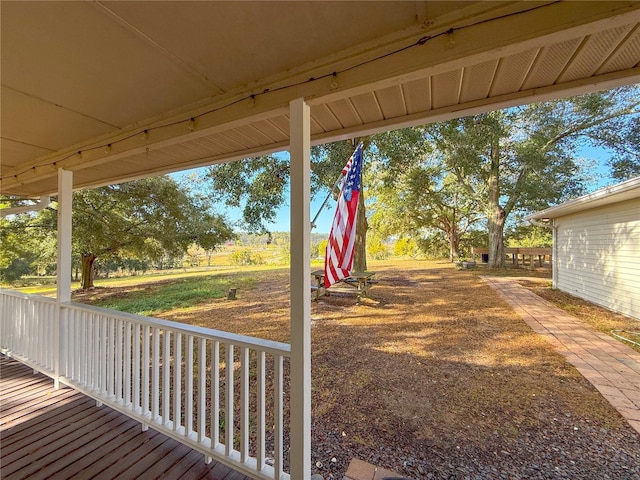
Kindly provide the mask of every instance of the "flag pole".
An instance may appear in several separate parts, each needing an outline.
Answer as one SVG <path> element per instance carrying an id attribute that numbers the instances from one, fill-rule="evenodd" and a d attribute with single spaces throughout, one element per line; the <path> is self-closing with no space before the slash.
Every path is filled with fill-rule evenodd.
<path id="1" fill-rule="evenodd" d="M 347 174 L 343 169 L 339 177 L 334 184 L 325 198 L 321 206 L 318 210 L 316 214 L 311 222 L 311 229 L 317 228 L 316 221 L 323 209 L 326 205 L 330 197 L 335 189 L 338 188 L 340 183 Z M 354 154 L 358 147 L 362 142 L 359 142 L 354 150 Z M 351 158 L 353 156 L 353 152 L 352 154 Z"/>
<path id="2" fill-rule="evenodd" d="M 311 223 L 311 229 L 317 228 L 316 227 L 316 221 L 318 218 L 321 212 L 326 205 L 329 199 L 333 192 L 339 185 L 345 175 L 341 173 L 340 177 L 337 180 L 333 186 L 330 190 L 323 202 L 321 206 L 318 210 Z"/>

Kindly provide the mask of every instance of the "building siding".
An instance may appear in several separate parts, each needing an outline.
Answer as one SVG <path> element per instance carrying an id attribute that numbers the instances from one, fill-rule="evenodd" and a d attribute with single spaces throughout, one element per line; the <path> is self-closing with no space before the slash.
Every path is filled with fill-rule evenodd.
<path id="1" fill-rule="evenodd" d="M 557 247 L 556 272 L 556 288 L 612 310 L 640 320 L 640 199 L 634 199 L 555 218 Z"/>

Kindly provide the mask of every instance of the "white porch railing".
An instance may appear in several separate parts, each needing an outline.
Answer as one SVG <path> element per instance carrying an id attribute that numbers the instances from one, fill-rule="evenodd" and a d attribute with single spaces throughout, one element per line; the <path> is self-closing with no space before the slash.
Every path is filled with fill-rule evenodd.
<path id="1" fill-rule="evenodd" d="M 2 352 L 26 363 L 36 369 L 54 378 L 58 361 L 60 383 L 68 385 L 141 422 L 144 430 L 149 426 L 252 478 L 261 479 L 289 479 L 285 470 L 288 435 L 283 420 L 288 404 L 288 389 L 284 379 L 290 353 L 290 345 L 73 303 L 57 304 L 56 300 L 4 290 L 0 294 L 0 345 Z M 56 333 L 57 315 L 60 327 Z"/>

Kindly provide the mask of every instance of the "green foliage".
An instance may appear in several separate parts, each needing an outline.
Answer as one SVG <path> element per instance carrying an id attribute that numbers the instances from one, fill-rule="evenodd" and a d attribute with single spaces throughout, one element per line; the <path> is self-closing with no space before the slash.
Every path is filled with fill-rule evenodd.
<path id="1" fill-rule="evenodd" d="M 552 247 L 552 232 L 551 228 L 528 224 L 521 224 L 509 229 L 506 233 L 506 242 L 509 247 Z"/>
<path id="2" fill-rule="evenodd" d="M 461 237 L 480 217 L 478 205 L 473 198 L 466 194 L 454 175 L 442 166 L 443 158 L 421 128 L 408 129 L 405 133 L 411 132 L 413 141 L 412 148 L 405 151 L 405 156 L 397 156 L 388 167 L 386 161 L 379 162 L 376 174 L 378 179 L 373 188 L 376 200 L 372 207 L 373 211 L 371 222 L 376 231 L 383 235 L 400 235 L 415 238 L 421 238 L 426 230 L 439 229 L 450 241 L 450 258 L 457 256 Z"/>
<path id="3" fill-rule="evenodd" d="M 400 237 L 396 242 L 394 246 L 394 255 L 402 257 L 403 256 L 408 256 L 414 258 L 418 255 L 419 251 L 418 246 L 416 242 L 413 238 L 407 237 Z"/>
<path id="4" fill-rule="evenodd" d="M 100 258 L 103 265 L 109 259 L 122 257 L 156 262 L 165 261 L 166 257 L 181 257 L 193 242 L 208 250 L 234 236 L 221 216 L 210 212 L 206 199 L 193 195 L 169 177 L 163 176 L 76 192 L 73 201 L 73 233 L 74 249 L 84 256 L 90 255 Z"/>
<path id="5" fill-rule="evenodd" d="M 317 248 L 317 252 L 318 256 L 324 258 L 326 254 L 326 251 L 328 243 L 328 239 L 325 239 L 319 243 Z"/>
<path id="6" fill-rule="evenodd" d="M 289 160 L 281 156 L 269 155 L 230 163 L 213 165 L 208 168 L 205 178 L 211 182 L 211 196 L 213 200 L 223 202 L 228 206 L 236 208 L 242 208 L 244 221 L 250 232 L 263 233 L 267 232 L 266 224 L 274 222 L 278 209 L 284 206 L 289 177 Z"/>
<path id="7" fill-rule="evenodd" d="M 264 259 L 260 253 L 254 252 L 248 248 L 242 248 L 233 252 L 230 256 L 230 261 L 235 265 L 239 265 L 243 266 L 250 265 L 261 265 L 265 263 Z"/>
<path id="8" fill-rule="evenodd" d="M 14 282 L 24 275 L 32 274 L 41 275 L 55 271 L 56 253 L 56 240 L 55 233 L 49 226 L 40 224 L 37 213 L 25 213 L 0 219 L 0 278 L 5 282 Z"/>
<path id="9" fill-rule="evenodd" d="M 595 93 L 576 97 L 574 104 L 576 110 L 585 112 L 595 118 L 606 118 L 600 125 L 596 123 L 585 132 L 592 144 L 612 152 L 607 162 L 610 168 L 612 177 L 621 181 L 640 175 L 640 116 L 639 112 L 640 98 L 640 92 L 637 85 L 631 85 L 600 93 Z"/>
<path id="10" fill-rule="evenodd" d="M 442 232 L 435 231 L 430 234 L 417 239 L 416 242 L 418 247 L 424 256 L 428 259 L 437 259 L 446 258 L 449 253 L 449 244 L 447 239 Z"/>
<path id="11" fill-rule="evenodd" d="M 73 257 L 97 257 L 94 268 L 85 270 L 90 277 L 96 271 L 106 275 L 121 269 L 127 269 L 136 272 L 145 270 L 151 262 L 167 265 L 169 258 L 179 259 L 178 265 L 189 246 L 195 244 L 206 249 L 212 249 L 234 236 L 223 217 L 211 211 L 207 198 L 193 194 L 187 187 L 178 185 L 172 178 L 164 176 L 75 192 L 73 200 Z M 0 256 L 0 274 L 17 258 L 24 259 L 31 267 L 31 271 L 46 272 L 55 264 L 56 249 L 57 211 L 55 205 L 37 213 L 19 215 L 9 220 L 2 220 L 1 238 L 3 246 Z M 79 268 L 81 262 L 77 261 L 74 268 Z"/>
<path id="12" fill-rule="evenodd" d="M 277 263 L 284 265 L 290 265 L 291 261 L 291 257 L 290 244 L 284 244 L 279 246 L 279 262 Z"/>
<path id="13" fill-rule="evenodd" d="M 19 258 L 15 258 L 5 267 L 0 270 L 0 277 L 2 281 L 8 283 L 12 283 L 20 279 L 24 275 L 28 275 L 31 271 L 31 265 L 26 260 Z"/>
<path id="14" fill-rule="evenodd" d="M 130 257 L 142 257 L 153 260 L 159 259 L 164 255 L 182 255 L 193 241 L 206 248 L 212 247 L 232 237 L 232 233 L 221 216 L 209 212 L 205 202 L 191 196 L 172 179 L 166 176 L 152 178 L 77 192 L 74 196 L 74 241 L 79 252 L 90 252 L 97 256 L 123 254 Z"/>
<path id="15" fill-rule="evenodd" d="M 370 257 L 376 260 L 383 260 L 389 258 L 389 253 L 387 245 L 382 240 L 379 236 L 376 235 L 369 237 L 367 244 L 367 252 Z"/>
<path id="16" fill-rule="evenodd" d="M 472 247 L 486 247 L 488 244 L 488 237 L 486 229 L 471 229 L 464 234 L 461 238 L 460 243 L 460 255 L 468 258 L 471 257 L 471 253 Z"/>
<path id="17" fill-rule="evenodd" d="M 188 308 L 211 299 L 223 298 L 230 287 L 245 289 L 252 288 L 255 282 L 254 277 L 237 277 L 208 276 L 193 278 L 184 278 L 179 280 L 159 283 L 152 288 L 130 292 L 123 298 L 114 298 L 93 302 L 96 305 L 106 308 L 143 315 L 153 316 L 165 311 L 180 308 Z"/>

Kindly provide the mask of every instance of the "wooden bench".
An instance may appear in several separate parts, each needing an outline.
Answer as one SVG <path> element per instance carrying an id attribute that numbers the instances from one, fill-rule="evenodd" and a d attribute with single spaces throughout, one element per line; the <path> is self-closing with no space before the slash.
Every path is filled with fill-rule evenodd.
<path id="1" fill-rule="evenodd" d="M 377 281 L 372 278 L 375 274 L 374 272 L 356 272 L 334 284 L 328 291 L 324 286 L 324 270 L 318 270 L 311 273 L 315 280 L 316 284 L 311 287 L 312 293 L 317 301 L 323 295 L 328 295 L 330 292 L 356 294 L 358 301 L 362 297 L 367 295 L 368 291 Z"/>
<path id="2" fill-rule="evenodd" d="M 513 264 L 517 269 L 520 265 L 520 255 L 522 255 L 522 266 L 525 267 L 526 263 L 526 257 L 529 257 L 529 268 L 533 268 L 535 265 L 534 257 L 537 257 L 538 266 L 542 267 L 544 264 L 547 256 L 551 264 L 552 247 L 533 247 L 529 248 L 523 247 L 513 248 L 509 247 L 505 247 L 504 251 L 505 255 L 511 255 Z M 485 258 L 488 258 L 489 249 L 485 247 L 472 247 L 472 253 L 474 257 L 479 255 L 482 259 L 482 263 L 486 263 Z"/>

